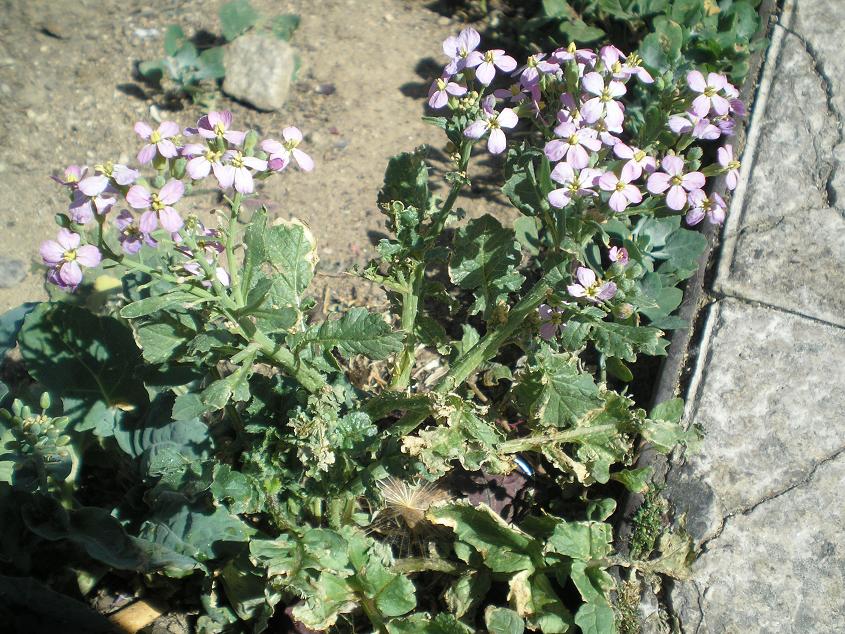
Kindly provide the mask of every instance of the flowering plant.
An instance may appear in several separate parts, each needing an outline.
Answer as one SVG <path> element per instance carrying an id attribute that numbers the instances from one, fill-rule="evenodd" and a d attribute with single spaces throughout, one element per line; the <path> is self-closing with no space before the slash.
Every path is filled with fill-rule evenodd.
<path id="1" fill-rule="evenodd" d="M 151 577 L 180 579 L 179 596 L 198 610 L 200 631 L 264 630 L 283 604 L 300 625 L 315 630 L 518 632 L 614 632 L 612 565 L 643 575 L 681 574 L 689 550 L 679 535 L 666 535 L 654 556 L 634 561 L 613 551 L 614 486 L 646 491 L 651 469 L 631 469 L 639 436 L 662 452 L 696 441 L 698 431 L 681 426 L 682 403 L 676 398 L 645 413 L 625 390 L 638 356 L 665 354 L 665 330 L 687 326 L 671 314 L 682 300 L 678 285 L 696 270 L 705 238 L 681 225 L 724 218 L 724 201 L 705 191 L 706 179 L 722 173 L 733 186 L 738 165 L 728 144 L 703 166 L 706 145 L 731 134 L 744 109 L 724 77 L 693 72 L 678 86 L 650 74 L 637 59 L 609 45 L 597 51 L 568 46 L 518 63 L 502 50 L 481 51 L 479 34 L 469 29 L 443 43 L 448 63 L 430 93 L 431 123 L 443 129 L 452 155 L 445 200 L 432 193 L 425 148 L 391 158 L 377 201 L 393 232 L 361 275 L 382 285 L 393 304 L 389 316 L 354 307 L 338 318 L 312 323 L 308 290 L 318 257 L 308 226 L 295 219 L 271 221 L 264 207 L 249 213 L 245 204 L 265 180 L 292 168 L 314 169 L 298 128 L 285 128 L 280 141 L 237 130 L 229 112 L 209 112 L 192 127 L 137 124 L 142 171 L 114 164 L 69 168 L 60 182 L 69 192 L 69 209 L 58 215 L 59 236 L 41 247 L 49 283 L 75 293 L 54 302 L 25 306 L 4 319 L 30 378 L 62 399 L 44 400 L 38 420 L 22 401 L 13 407 L 6 454 L 0 456 L 0 499 L 21 521 L 20 539 L 59 548 L 88 591 L 105 570 L 133 571 Z M 457 201 L 469 181 L 472 152 L 479 147 L 504 158 L 504 192 L 520 215 L 511 229 L 489 214 L 461 223 Z M 629 124 L 624 99 L 631 81 L 654 87 L 663 119 Z M 202 219 L 189 205 L 194 187 L 209 178 L 227 209 Z M 73 300 L 86 292 L 84 268 L 101 271 L 93 289 L 113 288 L 95 308 Z M 116 472 L 93 496 L 84 489 L 98 475 Z M 361 356 L 372 363 L 369 379 L 354 371 Z M 59 453 L 65 469 L 42 467 Z"/>

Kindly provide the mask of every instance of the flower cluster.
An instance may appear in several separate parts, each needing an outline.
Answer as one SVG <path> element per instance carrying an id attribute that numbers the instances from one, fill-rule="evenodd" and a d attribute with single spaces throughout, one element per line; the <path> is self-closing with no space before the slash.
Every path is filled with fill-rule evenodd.
<path id="1" fill-rule="evenodd" d="M 281 142 L 270 138 L 258 142 L 246 132 L 232 129 L 232 114 L 226 110 L 203 115 L 192 128 L 181 129 L 174 121 L 164 121 L 155 129 L 146 122 L 136 122 L 134 130 L 144 143 L 137 156 L 140 166 L 151 165 L 155 170 L 154 177 L 144 178 L 140 171 L 126 165 L 107 163 L 90 168 L 74 165 L 69 166 L 61 177 L 52 177 L 69 191 L 70 202 L 57 238 L 43 242 L 40 250 L 43 262 L 48 266 L 47 281 L 67 290 L 75 290 L 82 281 L 82 268 L 99 266 L 103 257 L 120 260 L 119 251 L 134 256 L 145 246 L 157 248 L 164 240 L 186 259 L 180 269 L 182 273 L 201 278 L 203 274 L 192 250 L 184 245 L 186 220 L 181 209 L 193 184 L 212 175 L 221 190 L 234 192 L 237 199 L 255 192 L 255 181 L 282 171 L 293 161 L 304 171 L 313 171 L 314 161 L 299 147 L 304 137 L 296 126 L 283 129 Z M 221 251 L 208 237 L 217 234 L 204 228 L 198 234 L 194 229 L 197 223 L 192 221 L 189 239 L 207 246 L 199 247 L 213 263 Z M 124 205 L 112 222 L 117 236 L 117 246 L 113 251 L 109 246 L 107 218 L 113 207 Z M 216 280 L 228 285 L 228 274 L 224 268 L 214 264 Z M 86 230 L 95 219 L 96 240 L 85 245 Z"/>
<path id="2" fill-rule="evenodd" d="M 733 135 L 736 119 L 746 113 L 737 91 L 722 74 L 691 71 L 687 76 L 682 101 L 688 108 L 669 117 L 668 126 L 676 141 L 674 148 L 656 143 L 641 149 L 628 142 L 624 101 L 632 79 L 648 85 L 655 81 L 636 54 L 626 55 L 612 44 L 595 50 L 567 47 L 530 56 L 522 66 L 500 49 L 482 51 L 479 33 L 470 28 L 445 41 L 442 49 L 449 59 L 440 78 L 435 80 L 429 92 L 429 106 L 436 110 L 447 108 L 466 117 L 463 135 L 474 140 L 487 136 L 487 149 L 493 154 L 501 154 L 507 149 L 507 133 L 524 121 L 539 129 L 545 139 L 544 153 L 552 164 L 551 179 L 561 186 L 548 193 L 548 204 L 559 210 L 575 204 L 580 209 L 605 205 L 616 214 L 641 204 L 646 194 L 662 199 L 668 210 L 686 212 L 687 224 L 695 224 L 705 217 L 716 224 L 724 219 L 724 204 L 720 197 L 705 195 L 706 175 L 725 174 L 728 189 L 735 189 L 740 163 L 734 159 L 731 144 L 718 149 L 718 165 L 707 171 L 698 169 L 697 160 L 686 161 L 682 153 L 693 140 L 713 140 Z M 496 89 L 491 88 L 497 77 L 505 78 L 508 86 Z"/>

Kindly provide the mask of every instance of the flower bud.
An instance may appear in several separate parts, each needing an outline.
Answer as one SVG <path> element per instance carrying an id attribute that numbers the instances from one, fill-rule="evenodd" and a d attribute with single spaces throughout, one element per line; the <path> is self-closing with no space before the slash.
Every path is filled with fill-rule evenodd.
<path id="1" fill-rule="evenodd" d="M 627 319 L 632 315 L 634 311 L 634 307 L 629 303 L 625 303 L 618 305 L 613 308 L 613 315 L 620 319 Z"/>
<path id="2" fill-rule="evenodd" d="M 255 146 L 258 140 L 258 134 L 253 130 L 249 130 L 245 136 L 243 154 L 245 156 L 253 156 Z"/>
<path id="3" fill-rule="evenodd" d="M 187 159 L 182 157 L 174 160 L 171 167 L 171 174 L 174 178 L 178 179 L 182 179 L 185 175 L 187 163 Z"/>
<path id="4" fill-rule="evenodd" d="M 46 410 L 50 408 L 51 404 L 51 398 L 49 392 L 43 392 L 40 398 L 39 404 L 42 410 Z"/>
<path id="5" fill-rule="evenodd" d="M 59 227 L 67 229 L 70 229 L 71 223 L 70 218 L 66 215 L 62 213 L 58 213 L 54 215 L 54 220 Z"/>

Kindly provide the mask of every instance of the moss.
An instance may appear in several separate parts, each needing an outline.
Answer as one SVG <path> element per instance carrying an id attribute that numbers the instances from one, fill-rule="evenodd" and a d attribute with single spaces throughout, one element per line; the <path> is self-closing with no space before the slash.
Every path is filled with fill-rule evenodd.
<path id="1" fill-rule="evenodd" d="M 630 555 L 632 559 L 645 559 L 651 554 L 659 537 L 663 530 L 663 518 L 668 508 L 668 504 L 664 498 L 660 496 L 660 491 L 655 489 L 647 493 L 642 504 L 633 518 L 633 529 L 630 544 Z"/>
<path id="2" fill-rule="evenodd" d="M 641 583 L 634 573 L 631 578 L 621 583 L 617 592 L 616 604 L 617 622 L 617 627 L 619 634 L 639 634 L 642 630 L 639 613 L 639 609 L 641 590 Z"/>

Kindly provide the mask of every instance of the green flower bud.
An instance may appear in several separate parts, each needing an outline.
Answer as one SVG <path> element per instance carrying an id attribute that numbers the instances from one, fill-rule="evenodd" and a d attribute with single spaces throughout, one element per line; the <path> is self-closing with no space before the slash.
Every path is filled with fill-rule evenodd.
<path id="1" fill-rule="evenodd" d="M 185 175 L 187 163 L 187 159 L 181 157 L 173 161 L 171 168 L 171 174 L 174 178 L 178 179 L 182 179 Z"/>
<path id="2" fill-rule="evenodd" d="M 245 156 L 253 156 L 255 146 L 258 140 L 258 134 L 253 130 L 249 130 L 245 136 L 243 154 Z"/>
<path id="3" fill-rule="evenodd" d="M 632 315 L 634 311 L 634 307 L 629 303 L 624 303 L 614 307 L 613 312 L 614 316 L 620 319 L 627 319 Z"/>
<path id="4" fill-rule="evenodd" d="M 43 392 L 40 398 L 39 404 L 42 410 L 46 410 L 50 408 L 51 404 L 51 398 L 49 392 Z"/>

